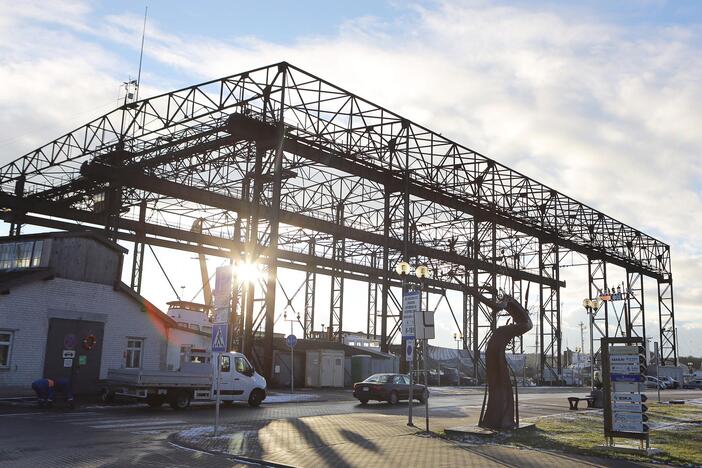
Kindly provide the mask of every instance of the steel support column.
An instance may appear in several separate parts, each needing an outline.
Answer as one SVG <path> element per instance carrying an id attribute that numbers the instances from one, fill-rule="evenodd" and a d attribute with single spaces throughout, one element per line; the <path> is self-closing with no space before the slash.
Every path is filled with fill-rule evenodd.
<path id="1" fill-rule="evenodd" d="M 130 287 L 140 295 L 141 289 L 144 264 L 144 250 L 145 246 L 144 242 L 145 234 L 143 228 L 138 230 L 134 233 L 137 239 L 134 243 L 133 258 L 131 273 Z M 141 200 L 139 207 L 139 224 L 141 227 L 145 223 L 146 211 L 146 200 Z"/>
<path id="2" fill-rule="evenodd" d="M 335 269 L 331 277 L 330 310 L 329 324 L 330 338 L 332 340 L 342 341 L 343 322 L 344 284 L 344 279 L 341 271 Z M 345 257 L 345 249 L 346 239 L 333 236 L 332 255 L 332 259 L 339 261 Z M 336 223 L 343 226 L 344 212 L 344 206 L 340 202 L 336 207 Z"/>
<path id="3" fill-rule="evenodd" d="M 594 348 L 592 351 L 594 358 L 594 366 L 600 359 L 600 352 L 599 345 L 601 337 L 609 337 L 609 318 L 608 311 L 609 309 L 607 301 L 600 301 L 600 308 L 592 311 L 591 318 L 591 325 L 593 329 L 593 336 Z M 593 299 L 602 294 L 607 286 L 607 262 L 599 259 L 588 258 L 588 284 L 589 298 Z"/>
<path id="4" fill-rule="evenodd" d="M 368 293 L 367 297 L 368 301 L 367 314 L 367 338 L 372 339 L 376 339 L 377 329 L 378 301 L 378 293 L 379 287 L 377 278 L 368 276 Z M 377 252 L 374 251 L 371 256 L 371 265 L 373 268 L 377 268 L 378 259 L 377 258 Z"/>
<path id="5" fill-rule="evenodd" d="M 386 186 L 384 189 L 384 206 L 383 229 L 383 237 L 384 239 L 382 265 L 383 272 L 381 296 L 381 352 L 389 352 L 388 331 L 388 304 L 390 284 L 390 273 L 388 240 L 392 221 L 390 211 L 390 199 L 391 193 Z"/>
<path id="6" fill-rule="evenodd" d="M 540 332 L 540 359 L 541 381 L 554 383 L 559 380 L 562 372 L 561 348 L 560 311 L 560 288 L 554 288 L 544 285 L 540 285 L 540 312 L 539 316 Z M 559 256 L 557 244 L 539 242 L 539 266 L 540 274 L 559 281 Z"/>
<path id="7" fill-rule="evenodd" d="M 304 309 L 303 332 L 303 336 L 305 339 L 309 337 L 314 329 L 315 302 L 316 296 L 316 274 L 310 267 L 305 273 L 305 296 Z M 309 255 L 314 256 L 315 254 L 315 239 L 311 238 L 309 241 Z"/>
<path id="8" fill-rule="evenodd" d="M 22 225 L 21 218 L 22 218 L 21 214 L 17 212 L 17 209 L 12 209 L 12 215 L 10 224 L 9 235 L 11 237 L 15 237 L 21 235 L 21 229 Z M 14 186 L 14 194 L 21 199 L 24 194 L 24 189 L 25 179 L 22 175 L 22 177 L 18 178 Z"/>
<path id="9" fill-rule="evenodd" d="M 639 337 L 646 338 L 645 317 L 644 296 L 643 275 L 639 272 L 627 270 L 627 299 L 626 303 L 627 311 L 626 337 Z"/>
<path id="10" fill-rule="evenodd" d="M 678 366 L 678 361 L 675 324 L 674 315 L 673 280 L 669 274 L 666 279 L 658 281 L 659 328 L 660 346 L 659 345 L 660 361 L 662 365 L 669 365 Z"/>

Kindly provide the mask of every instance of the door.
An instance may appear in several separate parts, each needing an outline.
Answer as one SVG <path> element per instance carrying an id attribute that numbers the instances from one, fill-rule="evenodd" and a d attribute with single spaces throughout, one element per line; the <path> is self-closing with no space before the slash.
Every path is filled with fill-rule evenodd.
<path id="1" fill-rule="evenodd" d="M 409 381 L 402 375 L 397 375 L 393 377 L 393 387 L 398 393 L 400 399 L 409 399 Z"/>
<path id="2" fill-rule="evenodd" d="M 99 389 L 99 379 L 104 329 L 104 322 L 50 318 L 45 355 L 44 377 L 55 379 L 64 378 L 69 378 L 74 393 L 79 394 L 97 393 Z"/>
<path id="3" fill-rule="evenodd" d="M 328 355 L 322 355 L 321 378 L 320 386 L 325 387 L 330 387 L 334 386 L 334 376 L 333 357 Z"/>
<path id="4" fill-rule="evenodd" d="M 219 385 L 217 388 L 217 376 L 214 377 L 214 385 L 212 391 L 212 399 L 215 399 L 219 390 L 220 400 L 241 400 L 243 392 L 241 375 L 235 371 L 236 359 L 229 354 L 222 354 L 220 356 Z"/>

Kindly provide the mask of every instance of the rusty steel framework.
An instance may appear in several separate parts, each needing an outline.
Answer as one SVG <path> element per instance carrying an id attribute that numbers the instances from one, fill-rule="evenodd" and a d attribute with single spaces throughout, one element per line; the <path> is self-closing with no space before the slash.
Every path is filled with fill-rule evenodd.
<path id="1" fill-rule="evenodd" d="M 399 338 L 400 280 L 393 267 L 406 254 L 412 263 L 428 265 L 433 276 L 427 283 L 429 294 L 445 296 L 447 291 L 462 292 L 462 320 L 454 318 L 465 348 L 478 358 L 496 324 L 487 305 L 506 281 L 521 294 L 523 284 L 534 283 L 539 294 L 541 373 L 561 373 L 560 267 L 565 252 L 575 252 L 588 259 L 591 296 L 602 291 L 607 263 L 626 268 L 628 283 L 642 295 L 625 319 L 635 316 L 637 322 L 624 325 L 627 333 L 643 332 L 643 275 L 657 279 L 662 360 L 677 362 L 669 246 L 643 233 L 445 137 L 285 62 L 128 103 L 0 168 L 0 214 L 11 225 L 10 235 L 19 235 L 23 223 L 67 230 L 97 229 L 113 239 L 135 242 L 132 285 L 140 289 L 144 245 L 152 245 L 264 264 L 268 276 L 237 291 L 235 307 L 241 347 L 251 354 L 255 337 L 263 335 L 263 356 L 256 357 L 270 377 L 278 267 L 305 272 L 301 313 L 305 335 L 314 334 L 314 317 L 326 317 L 325 311 L 315 310 L 314 301 L 319 274 L 331 277 L 328 336 L 340 339 L 344 314 L 344 281 L 351 279 L 369 283 L 367 334 L 379 337 L 384 351 Z M 195 219 L 201 219 L 199 233 L 190 229 Z"/>

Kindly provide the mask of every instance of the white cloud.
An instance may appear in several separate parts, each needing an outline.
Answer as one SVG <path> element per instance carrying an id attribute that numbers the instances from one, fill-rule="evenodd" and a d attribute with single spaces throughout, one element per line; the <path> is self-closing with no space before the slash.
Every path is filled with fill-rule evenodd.
<path id="1" fill-rule="evenodd" d="M 413 8 L 394 18 L 361 17 L 344 22 L 336 35 L 321 37 L 311 33 L 284 45 L 249 36 L 224 40 L 206 35 L 185 36 L 154 18 L 147 27 L 146 56 L 148 74 L 143 95 L 285 60 L 425 125 L 671 244 L 679 323 L 689 328 L 700 311 L 701 293 L 697 283 L 702 257 L 702 170 L 699 156 L 702 152 L 702 58 L 699 26 L 617 25 L 593 14 L 576 18 L 553 11 L 470 2 Z M 105 111 L 94 107 L 113 102 L 128 62 L 116 46 L 137 50 L 142 16 L 130 13 L 95 19 L 86 4 L 71 2 L 44 9 L 35 2 L 23 7 L 8 2 L 0 18 L 0 60 L 1 141 L 4 161 L 53 138 L 80 122 Z M 563 293 L 571 343 L 579 341 L 579 332 L 569 318 L 576 318 L 582 294 L 573 283 Z M 702 340 L 689 340 L 694 352 L 702 355 Z"/>

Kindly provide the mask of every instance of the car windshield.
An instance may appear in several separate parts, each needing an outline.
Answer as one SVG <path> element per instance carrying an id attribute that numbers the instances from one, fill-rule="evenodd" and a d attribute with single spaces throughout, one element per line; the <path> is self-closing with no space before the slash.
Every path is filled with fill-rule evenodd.
<path id="1" fill-rule="evenodd" d="M 364 382 L 375 383 L 387 383 L 391 381 L 392 379 L 392 375 L 384 374 L 376 374 L 367 378 Z"/>

